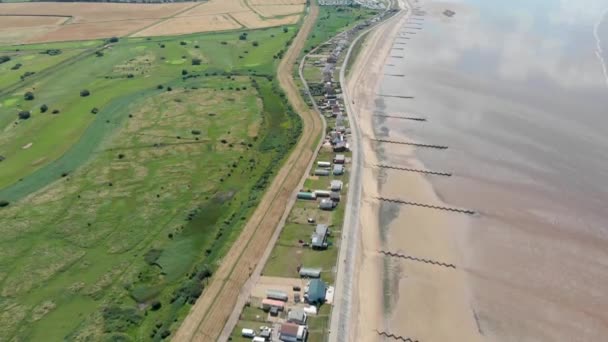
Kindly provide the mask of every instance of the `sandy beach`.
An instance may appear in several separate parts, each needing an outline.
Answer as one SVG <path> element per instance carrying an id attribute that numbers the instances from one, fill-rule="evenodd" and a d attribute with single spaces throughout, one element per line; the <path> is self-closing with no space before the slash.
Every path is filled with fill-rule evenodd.
<path id="1" fill-rule="evenodd" d="M 406 199 L 436 205 L 443 205 L 423 175 L 392 170 L 388 171 L 379 169 L 374 166 L 381 163 L 424 169 L 423 165 L 413 156 L 414 149 L 401 145 L 389 145 L 376 143 L 369 138 L 380 137 L 407 141 L 407 136 L 385 129 L 392 123 L 388 121 L 381 122 L 373 116 L 376 107 L 382 103 L 376 97 L 386 61 L 401 27 L 408 22 L 408 14 L 402 13 L 400 17 L 384 25 L 370 34 L 354 67 L 347 85 L 352 98 L 356 100 L 356 113 L 363 138 L 360 143 L 365 161 L 362 175 L 363 199 L 360 216 L 361 230 L 358 264 L 358 298 L 354 298 L 357 321 L 357 340 L 368 341 L 382 339 L 378 332 L 383 332 L 425 341 L 479 341 L 479 333 L 475 320 L 475 314 L 470 305 L 464 276 L 461 270 L 385 256 L 378 251 L 388 251 L 458 265 L 461 257 L 458 252 L 462 241 L 455 232 L 467 228 L 467 218 L 461 215 L 422 208 L 380 203 L 375 198 L 379 196 L 398 199 Z"/>

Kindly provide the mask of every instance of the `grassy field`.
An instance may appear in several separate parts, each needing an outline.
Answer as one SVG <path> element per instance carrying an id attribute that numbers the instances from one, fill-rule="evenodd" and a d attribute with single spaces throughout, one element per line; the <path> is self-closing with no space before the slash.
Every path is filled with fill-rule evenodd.
<path id="1" fill-rule="evenodd" d="M 300 120 L 292 113 L 273 79 L 275 58 L 293 36 L 279 28 L 248 32 L 247 39 L 239 39 L 240 32 L 193 35 L 174 38 L 126 39 L 103 49 L 100 44 L 50 44 L 19 47 L 19 58 L 48 63 L 38 66 L 40 71 L 17 84 L 21 87 L 0 98 L 0 154 L 6 158 L 0 165 L 0 200 L 10 200 L 10 205 L 0 209 L 0 340 L 159 340 L 170 335 L 204 288 L 205 282 L 240 231 L 275 171 L 299 136 Z M 14 79 L 1 78 L 0 89 L 12 88 Z M 16 119 L 19 111 L 32 110 L 30 119 Z M 51 56 L 39 54 L 48 49 L 60 49 L 62 54 Z M 34 92 L 34 100 L 23 98 L 26 91 Z M 79 96 L 82 89 L 90 91 L 88 96 Z M 39 111 L 44 103 L 49 107 L 45 113 Z"/>
<path id="2" fill-rule="evenodd" d="M 378 11 L 355 6 L 320 6 L 319 18 L 309 39 L 306 44 L 305 53 L 309 51 L 320 44 L 325 42 L 339 33 L 345 31 L 362 21 L 373 17 Z"/>
<path id="3" fill-rule="evenodd" d="M 0 125 L 4 130 L 0 137 L 0 153 L 5 159 L 0 170 L 0 198 L 14 200 L 41 188 L 61 173 L 81 164 L 92 153 L 91 146 L 60 160 L 84 134 L 85 130 L 97 121 L 105 122 L 104 117 L 118 115 L 115 111 L 121 111 L 126 115 L 126 103 L 131 103 L 158 85 L 177 86 L 181 84 L 184 71 L 193 76 L 208 77 L 226 72 L 269 75 L 273 73 L 273 57 L 283 49 L 291 34 L 278 29 L 251 31 L 247 40 L 238 40 L 239 32 L 230 33 L 186 36 L 179 39 L 131 39 L 122 41 L 109 48 L 98 50 L 101 55 L 93 54 L 40 77 L 35 74 L 25 79 L 23 86 L 0 99 Z M 29 120 L 19 120 L 17 114 L 23 110 L 32 112 Z M 28 90 L 34 94 L 34 100 L 24 100 L 24 95 Z M 39 56 L 39 50 L 30 49 L 31 53 L 22 57 Z M 79 92 L 85 88 L 91 95 L 82 98 Z M 45 104 L 49 109 L 43 114 L 39 108 Z M 0 89 L 10 86 L 10 81 L 0 84 Z M 200 60 L 200 65 L 191 65 L 194 59 Z M 44 44 L 43 50 L 48 50 L 52 44 Z M 97 116 L 91 113 L 94 108 L 98 108 Z M 55 115 L 51 113 L 56 110 L 60 112 Z M 259 46 L 252 46 L 255 41 Z"/>

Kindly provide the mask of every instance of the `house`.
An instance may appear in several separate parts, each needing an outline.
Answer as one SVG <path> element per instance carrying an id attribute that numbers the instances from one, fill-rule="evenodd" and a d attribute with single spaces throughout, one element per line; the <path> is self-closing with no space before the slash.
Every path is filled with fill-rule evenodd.
<path id="1" fill-rule="evenodd" d="M 314 193 L 316 196 L 317 197 L 329 197 L 331 196 L 331 192 L 326 190 L 315 190 Z"/>
<path id="2" fill-rule="evenodd" d="M 315 169 L 314 174 L 314 175 L 319 176 L 329 176 L 330 172 L 329 170 L 325 169 Z"/>
<path id="3" fill-rule="evenodd" d="M 344 126 L 337 126 L 336 128 L 335 126 L 335 131 L 339 132 L 340 133 L 344 133 L 346 131 L 346 127 Z"/>
<path id="4" fill-rule="evenodd" d="M 345 162 L 345 155 L 341 154 L 338 154 L 334 157 L 333 162 L 336 164 L 344 164 Z"/>
<path id="5" fill-rule="evenodd" d="M 340 164 L 335 164 L 333 170 L 333 175 L 340 175 L 344 174 L 344 166 Z"/>
<path id="6" fill-rule="evenodd" d="M 326 237 L 327 239 L 328 231 L 328 226 L 323 224 L 317 224 L 315 231 L 312 235 L 311 238 L 311 245 L 313 249 L 323 249 L 327 248 Z M 330 202 L 332 201 L 330 200 L 326 200 Z"/>
<path id="7" fill-rule="evenodd" d="M 244 328 L 243 330 L 242 328 L 241 336 L 244 337 L 251 338 L 255 337 L 255 331 L 251 329 Z"/>
<path id="8" fill-rule="evenodd" d="M 340 200 L 340 193 L 338 192 L 331 192 L 330 195 L 330 199 L 335 202 L 339 202 Z"/>
<path id="9" fill-rule="evenodd" d="M 292 323 L 282 323 L 279 332 L 279 337 L 280 341 L 289 342 L 296 342 L 305 341 L 307 337 L 307 330 L 306 326 L 299 325 Z"/>
<path id="10" fill-rule="evenodd" d="M 316 195 L 315 193 L 307 192 L 298 192 L 297 197 L 297 199 L 314 200 L 316 199 Z"/>
<path id="11" fill-rule="evenodd" d="M 259 337 L 263 338 L 266 341 L 270 341 L 272 336 L 272 329 L 268 328 L 266 329 L 264 329 L 260 332 Z"/>
<path id="12" fill-rule="evenodd" d="M 294 310 L 289 311 L 287 319 L 287 321 L 293 323 L 301 325 L 305 325 L 307 320 L 307 316 L 305 312 L 301 310 L 297 309 L 292 309 Z"/>
<path id="13" fill-rule="evenodd" d="M 270 289 L 266 291 L 266 296 L 268 299 L 272 299 L 286 302 L 287 300 L 288 302 L 288 295 L 284 291 Z"/>
<path id="14" fill-rule="evenodd" d="M 345 152 L 346 150 L 346 143 L 343 141 L 341 141 L 334 144 L 333 149 L 334 152 Z"/>
<path id="15" fill-rule="evenodd" d="M 320 201 L 319 208 L 322 210 L 333 210 L 333 209 L 335 206 L 334 202 L 330 199 L 324 199 Z"/>
<path id="16" fill-rule="evenodd" d="M 332 180 L 330 185 L 330 189 L 333 193 L 334 192 L 338 191 L 337 192 L 341 191 L 343 184 L 344 183 L 340 180 Z"/>
<path id="17" fill-rule="evenodd" d="M 299 273 L 300 277 L 305 278 L 320 278 L 322 269 L 320 268 L 311 268 L 304 267 L 300 268 Z"/>
<path id="18" fill-rule="evenodd" d="M 320 304 L 324 303 L 327 287 L 323 281 L 319 279 L 314 279 L 310 281 L 308 288 L 308 292 L 304 295 L 308 303 L 315 304 Z"/>
<path id="19" fill-rule="evenodd" d="M 285 302 L 278 300 L 270 299 L 266 298 L 262 300 L 262 302 L 261 306 L 263 310 L 268 311 L 274 307 L 281 311 L 284 310 L 285 304 Z"/>

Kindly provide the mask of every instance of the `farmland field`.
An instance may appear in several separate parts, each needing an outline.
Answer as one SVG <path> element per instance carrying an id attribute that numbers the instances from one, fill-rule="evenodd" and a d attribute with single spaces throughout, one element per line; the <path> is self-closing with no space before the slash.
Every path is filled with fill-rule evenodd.
<path id="1" fill-rule="evenodd" d="M 299 0 L 290 0 L 286 4 L 278 3 L 274 0 L 210 0 L 201 2 L 158 3 L 152 4 L 130 3 L 107 3 L 99 2 L 71 3 L 67 2 L 57 3 L 52 2 L 32 3 L 28 2 L 0 3 L 0 44 L 15 44 L 81 40 L 131 36 L 135 37 L 162 36 L 203 32 L 231 30 L 247 28 L 252 29 L 294 24 L 298 21 L 303 10 L 305 1 Z"/>
<path id="2" fill-rule="evenodd" d="M 200 34 L 176 37 L 126 38 L 116 42 L 94 41 L 0 47 L 0 57 L 7 57 L 0 67 L 0 201 L 7 205 L 0 210 L 0 340 L 159 340 L 171 335 L 185 315 L 252 212 L 274 173 L 298 138 L 301 122 L 288 106 L 274 78 L 277 61 L 296 30 L 292 27 Z"/>

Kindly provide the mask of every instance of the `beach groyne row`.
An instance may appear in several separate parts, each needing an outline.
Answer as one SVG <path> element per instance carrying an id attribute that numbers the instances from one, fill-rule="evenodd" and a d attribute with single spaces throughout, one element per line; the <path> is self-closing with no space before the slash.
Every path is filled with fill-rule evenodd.
<path id="1" fill-rule="evenodd" d="M 381 168 L 398 170 L 403 171 L 413 172 L 426 174 L 442 176 L 451 177 L 452 173 L 443 172 L 439 172 L 426 170 L 414 169 L 402 167 L 394 166 L 383 164 L 377 164 L 376 167 Z"/>
<path id="2" fill-rule="evenodd" d="M 383 331 L 375 330 L 375 331 L 379 336 L 383 336 L 387 338 L 390 338 L 396 340 L 400 340 L 406 342 L 419 342 L 418 340 L 410 338 L 411 337 L 406 337 L 399 335 L 397 335 Z"/>
<path id="3" fill-rule="evenodd" d="M 384 139 L 378 139 L 372 138 L 371 140 L 378 142 L 385 143 L 395 144 L 406 145 L 428 148 L 441 149 L 448 149 L 448 146 L 440 145 L 428 144 L 416 143 L 404 141 L 399 141 Z"/>
<path id="4" fill-rule="evenodd" d="M 380 117 L 393 118 L 397 119 L 410 120 L 415 121 L 426 122 L 427 120 L 426 118 L 416 117 L 401 116 L 395 115 L 379 114 L 375 114 L 372 116 Z"/>
<path id="5" fill-rule="evenodd" d="M 456 269 L 456 266 L 453 264 L 449 264 L 433 260 L 428 259 L 420 258 L 399 253 L 396 253 L 388 251 L 383 251 L 381 250 L 377 252 L 379 253 L 391 257 L 405 259 L 419 262 L 434 265 L 443 267 L 448 268 Z"/>
<path id="6" fill-rule="evenodd" d="M 396 98 L 409 99 L 414 99 L 414 97 L 413 96 L 397 95 L 382 94 L 378 94 L 377 96 L 382 97 Z M 390 57 L 403 58 L 403 56 L 402 56 L 392 56 Z"/>
<path id="7" fill-rule="evenodd" d="M 470 215 L 474 215 L 476 212 L 472 210 L 466 209 L 448 207 L 432 205 L 414 202 L 407 201 L 398 199 L 394 199 L 382 197 L 374 197 L 378 200 L 386 202 L 407 205 L 422 207 L 432 209 L 448 211 L 466 214 Z"/>

